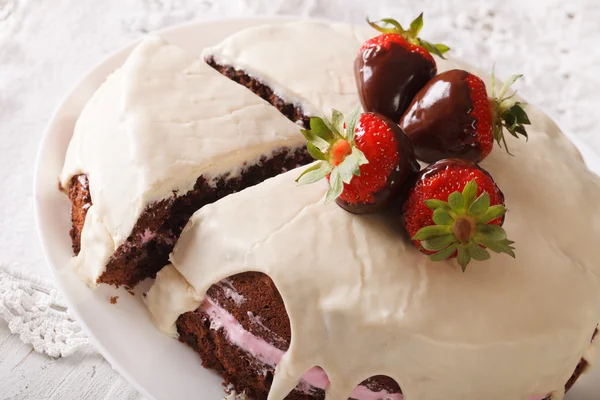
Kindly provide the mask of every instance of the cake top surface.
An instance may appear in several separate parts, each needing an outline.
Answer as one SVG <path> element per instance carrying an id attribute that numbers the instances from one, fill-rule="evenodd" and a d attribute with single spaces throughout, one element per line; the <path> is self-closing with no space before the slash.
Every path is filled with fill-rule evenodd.
<path id="1" fill-rule="evenodd" d="M 84 278 L 92 285 L 109 258 L 128 236 L 139 216 L 149 204 L 171 197 L 176 193 L 182 195 L 192 188 L 200 175 L 210 178 L 226 173 L 236 176 L 242 170 L 244 161 L 250 163 L 283 147 L 298 147 L 303 141 L 298 126 L 286 118 L 273 107 L 247 89 L 223 76 L 197 57 L 156 37 L 147 37 L 135 48 L 122 67 L 107 78 L 86 105 L 77 121 L 73 137 L 69 145 L 61 177 L 62 186 L 67 188 L 73 176 L 87 173 L 93 204 L 88 211 L 82 235 L 81 252 L 76 260 L 91 275 Z"/>
<path id="2" fill-rule="evenodd" d="M 474 263 L 464 273 L 453 261 L 433 262 L 417 250 L 402 234 L 401 222 L 392 214 L 356 216 L 334 205 L 323 206 L 327 183 L 299 186 L 295 182 L 301 171 L 294 170 L 200 209 L 187 225 L 170 259 L 176 270 L 161 272 L 146 301 L 160 329 L 174 335 L 177 316 L 198 306 L 211 285 L 232 275 L 253 270 L 269 275 L 280 292 L 289 316 L 292 332 L 291 346 L 277 367 L 269 399 L 283 399 L 308 369 L 318 365 L 327 372 L 330 382 L 326 400 L 344 400 L 361 381 L 374 375 L 384 374 L 396 379 L 407 399 L 432 400 L 474 398 L 498 399 L 524 399 L 553 392 L 560 396 L 563 386 L 590 345 L 591 336 L 600 319 L 600 268 L 594 247 L 600 234 L 600 183 L 586 168 L 578 152 L 550 119 L 532 107 L 527 110 L 532 122 L 529 142 L 514 139 L 510 144 L 513 157 L 497 149 L 481 163 L 503 190 L 509 211 L 504 227 L 517 246 L 517 259 L 495 255 L 485 263 Z M 451 62 L 441 62 L 441 71 L 456 66 Z"/>
<path id="3" fill-rule="evenodd" d="M 286 102 L 299 106 L 307 116 L 321 116 L 324 112 L 328 114 L 333 107 L 347 113 L 359 104 L 353 69 L 353 63 L 363 42 L 374 35 L 375 31 L 369 28 L 363 28 L 341 23 L 330 23 L 314 21 L 300 21 L 287 23 L 263 25 L 243 30 L 232 35 L 216 46 L 204 50 L 203 55 L 206 59 L 212 57 L 217 64 L 229 66 L 242 71 L 273 89 L 275 93 Z"/>

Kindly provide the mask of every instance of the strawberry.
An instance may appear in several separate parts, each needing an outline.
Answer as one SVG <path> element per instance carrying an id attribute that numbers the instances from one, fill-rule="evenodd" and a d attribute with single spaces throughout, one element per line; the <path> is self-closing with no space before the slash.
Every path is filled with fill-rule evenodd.
<path id="1" fill-rule="evenodd" d="M 478 163 L 489 155 L 495 140 L 508 151 L 503 129 L 518 138 L 518 134 L 528 137 L 524 125 L 531 124 L 524 109 L 524 105 L 506 94 L 510 86 L 522 76 L 516 75 L 508 80 L 496 98 L 494 86 L 494 77 L 492 72 L 492 95 L 489 99 L 484 82 L 479 77 L 462 70 L 449 70 L 431 79 L 415 97 L 400 121 L 400 125 L 412 141 L 418 159 L 429 163 L 446 158 L 464 158 Z"/>
<path id="2" fill-rule="evenodd" d="M 347 123 L 344 123 L 344 116 L 334 109 L 331 121 L 316 117 L 310 119 L 310 130 L 301 130 L 307 140 L 308 152 L 319 162 L 304 171 L 297 181 L 302 184 L 312 183 L 326 177 L 329 182 L 329 189 L 325 199 L 326 204 L 335 199 L 338 205 L 350 212 L 358 214 L 373 212 L 380 210 L 400 195 L 406 182 L 415 177 L 420 168 L 415 158 L 411 143 L 396 123 L 380 115 L 373 113 L 360 114 L 358 110 L 352 113 Z"/>
<path id="3" fill-rule="evenodd" d="M 436 75 L 437 69 L 436 63 L 430 52 L 442 57 L 450 48 L 441 44 L 432 44 L 421 39 L 417 36 L 423 25 L 423 13 L 411 23 L 409 30 L 404 30 L 398 22 L 392 19 L 384 19 L 376 22 L 366 21 L 374 28 L 382 34 L 367 41 L 363 44 L 355 61 L 354 72 L 362 105 L 365 111 L 379 113 L 397 122 L 401 117 L 417 92 L 432 78 Z"/>
<path id="4" fill-rule="evenodd" d="M 490 255 L 486 248 L 497 253 L 506 253 L 515 258 L 513 242 L 507 239 L 506 233 L 502 227 L 507 209 L 504 206 L 504 196 L 488 172 L 472 162 L 460 159 L 445 159 L 427 167 L 419 175 L 414 186 L 410 189 L 403 208 L 404 226 L 415 245 L 433 261 L 441 261 L 455 256 L 463 271 L 471 259 L 482 261 L 489 259 Z"/>

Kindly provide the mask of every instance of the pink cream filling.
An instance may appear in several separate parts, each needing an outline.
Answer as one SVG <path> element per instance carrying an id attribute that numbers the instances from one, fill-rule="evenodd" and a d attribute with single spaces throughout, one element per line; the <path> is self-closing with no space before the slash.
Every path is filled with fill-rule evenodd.
<path id="1" fill-rule="evenodd" d="M 278 364 L 284 355 L 283 351 L 245 330 L 239 322 L 227 311 L 214 303 L 211 299 L 206 299 L 202 306 L 202 310 L 210 316 L 211 320 L 211 328 L 216 329 L 223 328 L 230 342 L 251 355 L 264 364 L 274 367 Z M 359 385 L 352 391 L 351 398 L 358 400 L 403 400 L 402 394 L 398 393 L 390 393 L 384 390 L 375 392 L 363 385 Z M 319 389 L 325 390 L 329 383 L 328 377 L 324 370 L 318 367 L 313 367 L 304 374 L 301 381 L 301 387 L 306 384 Z M 529 397 L 529 400 L 542 400 L 548 395 L 537 395 Z"/>

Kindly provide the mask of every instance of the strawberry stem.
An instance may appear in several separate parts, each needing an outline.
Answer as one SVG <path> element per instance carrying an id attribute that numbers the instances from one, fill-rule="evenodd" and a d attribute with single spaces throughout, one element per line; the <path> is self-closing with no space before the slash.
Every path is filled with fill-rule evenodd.
<path id="1" fill-rule="evenodd" d="M 469 242 L 475 232 L 475 223 L 474 219 L 469 217 L 464 216 L 460 216 L 455 219 L 452 228 L 454 235 L 458 241 L 464 244 Z"/>
<path id="2" fill-rule="evenodd" d="M 335 166 L 339 166 L 343 162 L 347 155 L 352 152 L 351 144 L 345 139 L 338 139 L 332 146 L 330 153 L 330 163 Z"/>

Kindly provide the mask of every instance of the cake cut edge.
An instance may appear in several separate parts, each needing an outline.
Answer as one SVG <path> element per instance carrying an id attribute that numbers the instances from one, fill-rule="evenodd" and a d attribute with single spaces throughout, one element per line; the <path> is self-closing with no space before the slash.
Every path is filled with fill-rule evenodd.
<path id="1" fill-rule="evenodd" d="M 232 177 L 226 174 L 213 178 L 202 176 L 198 177 L 193 189 L 182 195 L 175 194 L 171 197 L 148 205 L 137 220 L 132 231 L 123 244 L 120 245 L 109 259 L 102 273 L 96 277 L 89 275 L 87 271 L 78 271 L 84 280 L 94 286 L 103 283 L 119 287 L 133 288 L 145 278 L 154 278 L 157 272 L 167 264 L 169 255 L 184 227 L 193 213 L 202 207 L 228 195 L 260 183 L 266 179 L 308 163 L 313 160 L 303 146 L 296 148 L 283 148 L 275 151 L 269 156 L 262 155 L 256 163 L 246 166 L 238 176 Z M 87 212 L 93 204 L 87 175 L 81 174 L 71 178 L 67 192 L 71 202 L 71 218 L 72 226 L 70 231 L 73 253 L 77 256 L 80 250 L 81 238 L 86 221 Z"/>
<path id="2" fill-rule="evenodd" d="M 303 127 L 308 128 L 310 121 L 310 116 L 307 116 L 301 106 L 290 103 L 285 101 L 275 93 L 274 89 L 264 83 L 259 79 L 241 69 L 237 69 L 230 65 L 218 63 L 213 55 L 208 55 L 205 62 L 226 77 L 239 84 L 247 88 L 260 97 L 272 105 L 286 117 L 291 121 Z"/>

